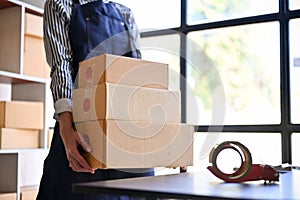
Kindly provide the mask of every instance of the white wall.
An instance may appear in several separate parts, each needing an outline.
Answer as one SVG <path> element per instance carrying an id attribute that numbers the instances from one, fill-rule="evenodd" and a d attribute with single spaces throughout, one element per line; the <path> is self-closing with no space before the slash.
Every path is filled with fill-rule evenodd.
<path id="1" fill-rule="evenodd" d="M 19 1 L 25 2 L 38 7 L 40 8 L 44 8 L 43 7 L 45 0 L 21 0 Z"/>

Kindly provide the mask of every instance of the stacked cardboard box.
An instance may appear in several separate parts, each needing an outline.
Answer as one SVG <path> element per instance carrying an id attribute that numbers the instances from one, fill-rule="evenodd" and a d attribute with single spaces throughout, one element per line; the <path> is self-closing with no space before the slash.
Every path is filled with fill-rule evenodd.
<path id="1" fill-rule="evenodd" d="M 40 132 L 43 128 L 44 121 L 43 108 L 43 102 L 14 101 L 2 101 L 0 104 L 0 149 L 23 148 L 35 148 L 39 147 L 39 138 Z"/>
<path id="2" fill-rule="evenodd" d="M 21 190 L 20 200 L 36 200 L 36 199 L 38 192 L 38 186 L 24 186 L 26 187 L 22 187 Z"/>
<path id="3" fill-rule="evenodd" d="M 77 82 L 78 88 L 74 90 L 73 97 L 73 115 L 77 130 L 90 144 L 92 148 L 92 152 L 86 154 L 86 157 L 92 167 L 97 168 L 133 168 L 189 166 L 193 164 L 193 125 L 181 124 L 181 99 L 180 92 L 172 91 L 168 89 L 168 65 L 164 64 L 119 56 L 105 54 L 82 62 L 80 65 Z"/>
<path id="4" fill-rule="evenodd" d="M 17 194 L 15 193 L 0 193 L 0 200 L 17 200 Z"/>
<path id="5" fill-rule="evenodd" d="M 44 78 L 49 78 L 50 74 L 50 68 L 46 62 L 46 58 L 44 49 L 43 36 L 43 21 L 41 16 L 34 15 L 29 13 L 25 13 L 25 29 L 24 34 L 25 32 L 24 39 L 24 74 L 27 75 Z"/>

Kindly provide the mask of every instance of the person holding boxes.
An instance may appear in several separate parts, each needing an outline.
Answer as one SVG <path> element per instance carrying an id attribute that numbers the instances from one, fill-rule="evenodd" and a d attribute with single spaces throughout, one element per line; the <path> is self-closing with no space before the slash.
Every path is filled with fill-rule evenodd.
<path id="1" fill-rule="evenodd" d="M 103 170 L 96 170 L 90 167 L 90 166 L 81 153 L 80 149 L 87 152 L 91 150 L 90 146 L 78 133 L 73 123 L 72 104 L 72 95 L 78 70 L 79 62 L 85 60 L 87 56 L 94 56 L 106 53 L 131 57 L 140 59 L 141 55 L 137 47 L 138 30 L 135 23 L 133 15 L 130 9 L 120 4 L 103 0 L 60 0 L 46 0 L 44 7 L 44 39 L 47 61 L 51 68 L 51 89 L 54 102 L 56 122 L 52 141 L 49 153 L 44 163 L 44 169 L 37 198 L 37 200 L 71 200 L 114 199 L 129 199 L 129 196 L 110 196 L 106 195 L 94 196 L 72 193 L 72 184 L 78 182 L 115 179 L 133 177 L 154 175 L 153 169 L 149 169 L 145 171 L 137 173 L 113 169 Z M 94 53 L 95 48 L 100 43 L 105 45 L 100 45 Z M 108 42 L 102 42 L 111 40 L 108 38 L 115 38 Z M 117 34 L 119 37 L 112 37 Z"/>

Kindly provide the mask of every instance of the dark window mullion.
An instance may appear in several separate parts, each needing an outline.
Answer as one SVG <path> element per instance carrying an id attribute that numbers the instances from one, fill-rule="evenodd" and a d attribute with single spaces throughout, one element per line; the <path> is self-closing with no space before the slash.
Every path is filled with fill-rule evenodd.
<path id="1" fill-rule="evenodd" d="M 181 25 L 179 29 L 180 29 L 182 34 L 180 34 L 180 80 L 181 100 L 181 122 L 186 123 L 187 109 L 186 110 L 187 104 L 186 88 L 187 86 L 187 70 L 186 61 L 187 53 L 187 49 L 186 45 L 187 41 L 186 37 L 186 33 L 181 30 L 184 30 L 187 25 L 187 0 L 181 0 Z"/>
<path id="2" fill-rule="evenodd" d="M 280 71 L 281 69 L 280 78 L 281 86 L 280 90 L 281 96 L 281 122 L 282 130 L 281 134 L 282 138 L 282 163 L 292 163 L 291 148 L 291 132 L 293 131 L 288 128 L 291 123 L 290 89 L 290 81 L 289 50 L 289 19 L 287 18 L 288 8 L 288 0 L 279 0 L 279 6 L 280 10 L 279 14 L 280 18 L 279 17 L 280 23 Z"/>

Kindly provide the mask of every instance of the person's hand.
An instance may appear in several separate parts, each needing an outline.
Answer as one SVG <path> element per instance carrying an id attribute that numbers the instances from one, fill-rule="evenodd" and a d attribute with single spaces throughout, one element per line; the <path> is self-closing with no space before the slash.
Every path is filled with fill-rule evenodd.
<path id="1" fill-rule="evenodd" d="M 85 159 L 80 153 L 78 149 L 81 146 L 86 152 L 90 152 L 91 148 L 74 128 L 72 125 L 72 113 L 68 112 L 64 112 L 59 115 L 60 129 L 60 134 L 64 144 L 68 161 L 69 161 L 69 165 L 72 169 L 73 171 L 80 172 L 87 172 L 94 173 L 94 169 L 91 168 Z"/>

